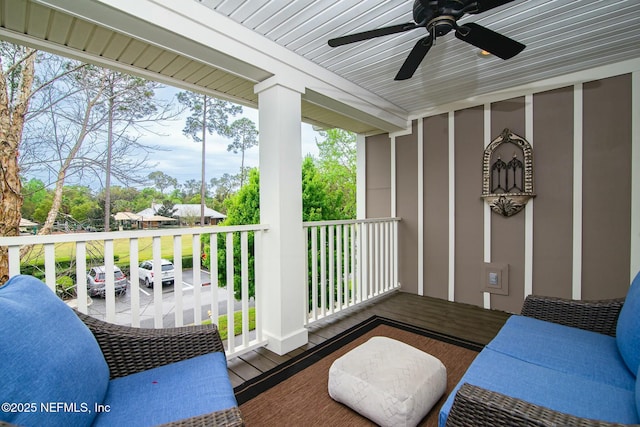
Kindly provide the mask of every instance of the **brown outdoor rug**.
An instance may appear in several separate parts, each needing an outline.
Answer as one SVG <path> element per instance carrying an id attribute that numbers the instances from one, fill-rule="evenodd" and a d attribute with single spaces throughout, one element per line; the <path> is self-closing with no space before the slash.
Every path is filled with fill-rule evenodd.
<path id="1" fill-rule="evenodd" d="M 440 359 L 447 369 L 447 392 L 421 422 L 420 426 L 437 426 L 439 410 L 448 395 L 481 349 L 481 345 L 380 317 L 374 316 L 366 321 L 311 349 L 280 366 L 273 369 L 234 389 L 246 426 L 369 426 L 374 424 L 349 408 L 331 399 L 328 393 L 328 371 L 334 360 L 374 336 L 383 336 L 395 339 L 411 345 Z"/>

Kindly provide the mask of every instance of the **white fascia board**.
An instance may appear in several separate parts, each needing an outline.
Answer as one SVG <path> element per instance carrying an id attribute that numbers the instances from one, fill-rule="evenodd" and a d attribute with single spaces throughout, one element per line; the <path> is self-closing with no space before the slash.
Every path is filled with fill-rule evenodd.
<path id="1" fill-rule="evenodd" d="M 339 102 L 329 107 L 335 111 L 337 105 L 342 104 L 361 111 L 363 115 L 385 124 L 382 130 L 393 131 L 406 127 L 408 115 L 404 110 L 384 99 L 300 56 L 234 21 L 195 1 L 155 0 L 82 0 L 33 0 L 39 3 L 161 47 L 166 48 L 258 83 L 274 75 L 295 81 L 314 91 Z M 175 37 L 195 42 L 182 45 L 178 52 L 171 46 L 175 44 Z M 195 50 L 197 46 L 213 46 L 206 57 Z M 165 30 L 164 37 L 157 37 L 157 29 Z M 155 31 L 156 37 L 150 37 L 150 28 Z"/>
<path id="2" fill-rule="evenodd" d="M 303 97 L 306 101 L 351 118 L 371 125 L 390 133 L 398 131 L 404 131 L 407 127 L 411 128 L 411 121 L 405 120 L 403 125 L 391 127 L 389 123 L 383 119 L 385 112 L 382 108 L 378 108 L 374 105 L 370 107 L 375 110 L 374 114 L 366 113 L 351 105 L 348 105 L 336 99 L 320 93 L 308 87 Z"/>

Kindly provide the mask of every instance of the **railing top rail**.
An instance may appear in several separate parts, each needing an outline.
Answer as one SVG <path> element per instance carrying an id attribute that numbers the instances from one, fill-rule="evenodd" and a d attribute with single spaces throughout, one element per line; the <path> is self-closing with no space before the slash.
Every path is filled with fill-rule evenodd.
<path id="1" fill-rule="evenodd" d="M 344 220 L 322 221 L 317 221 L 303 222 L 303 227 L 323 226 L 334 225 L 359 224 L 357 223 L 369 223 L 392 222 L 397 222 L 402 219 L 399 217 L 387 217 L 385 218 L 373 218 L 350 220 Z"/>
<path id="2" fill-rule="evenodd" d="M 236 232 L 251 231 L 265 231 L 269 229 L 269 225 L 265 224 L 253 224 L 251 225 L 223 226 L 211 226 L 199 227 L 134 230 L 107 232 L 93 232 L 44 235 L 14 236 L 4 236 L 0 237 L 0 246 L 10 246 L 34 244 L 57 243 L 91 241 L 139 238 L 160 236 L 193 235 Z"/>

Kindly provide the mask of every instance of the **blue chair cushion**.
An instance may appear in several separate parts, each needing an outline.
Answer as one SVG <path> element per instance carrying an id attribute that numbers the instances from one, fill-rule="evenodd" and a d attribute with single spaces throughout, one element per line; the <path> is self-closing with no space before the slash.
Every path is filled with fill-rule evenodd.
<path id="1" fill-rule="evenodd" d="M 67 305 L 62 301 L 42 282 L 34 277 L 21 275 L 13 277 L 0 288 L 0 361 L 1 365 L 0 390 L 2 402 L 30 405 L 26 408 L 15 407 L 15 412 L 0 411 L 0 420 L 19 425 L 36 426 L 78 426 L 91 425 L 95 416 L 93 409 L 94 405 L 103 401 L 109 382 L 109 369 L 98 344 L 91 332 Z"/>
<path id="2" fill-rule="evenodd" d="M 635 377 L 628 369 L 618 350 L 616 338 L 606 335 L 523 316 L 511 316 L 497 335 L 486 347 L 521 360 L 552 369 L 630 390 L 635 390 Z"/>
<path id="3" fill-rule="evenodd" d="M 640 417 L 636 410 L 635 391 L 614 386 L 575 375 L 569 374 L 531 363 L 485 348 L 477 357 L 454 389 L 441 409 L 439 416 L 439 425 L 444 426 L 452 406 L 455 394 L 462 384 L 468 383 L 531 403 L 579 417 L 628 424 L 640 423 Z"/>
<path id="4" fill-rule="evenodd" d="M 640 314 L 640 276 L 639 272 L 633 281 L 626 298 L 618 319 L 616 331 L 616 337 L 619 350 L 628 368 L 634 375 L 638 372 L 640 365 Z"/>
<path id="5" fill-rule="evenodd" d="M 166 423 L 235 407 L 237 404 L 228 375 L 225 355 L 221 352 L 215 352 L 119 378 L 111 380 L 104 402 L 105 410 L 97 415 L 94 426 L 146 426 Z"/>
<path id="6" fill-rule="evenodd" d="M 636 400 L 636 409 L 638 413 L 638 417 L 640 418 L 640 368 L 636 376 L 637 379 L 636 382 L 635 396 Z"/>

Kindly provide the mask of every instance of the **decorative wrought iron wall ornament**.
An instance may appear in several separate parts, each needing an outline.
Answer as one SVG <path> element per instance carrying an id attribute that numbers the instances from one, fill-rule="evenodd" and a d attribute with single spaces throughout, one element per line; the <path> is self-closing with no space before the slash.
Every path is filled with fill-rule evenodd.
<path id="1" fill-rule="evenodd" d="M 494 139 L 484 151 L 483 160 L 483 184 L 482 197 L 489 205 L 493 211 L 506 217 L 512 216 L 521 211 L 529 200 L 535 196 L 533 182 L 533 154 L 531 145 L 523 138 L 505 128 L 499 137 Z M 501 159 L 501 153 L 505 153 L 505 144 L 512 144 L 514 149 L 512 158 L 508 163 Z"/>

